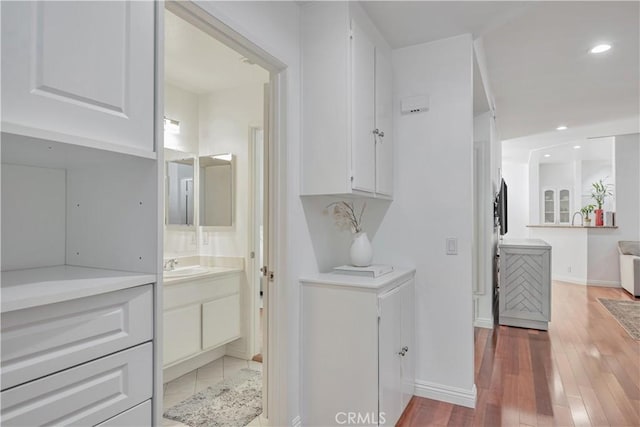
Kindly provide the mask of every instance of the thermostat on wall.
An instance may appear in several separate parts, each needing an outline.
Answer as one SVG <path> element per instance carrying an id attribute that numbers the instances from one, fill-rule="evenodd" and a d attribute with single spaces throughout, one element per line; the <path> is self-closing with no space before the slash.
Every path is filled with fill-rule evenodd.
<path id="1" fill-rule="evenodd" d="M 428 101 L 428 97 L 424 95 L 415 96 L 404 98 L 401 102 L 401 113 L 403 114 L 416 113 L 421 112 L 428 111 L 429 107 Z"/>

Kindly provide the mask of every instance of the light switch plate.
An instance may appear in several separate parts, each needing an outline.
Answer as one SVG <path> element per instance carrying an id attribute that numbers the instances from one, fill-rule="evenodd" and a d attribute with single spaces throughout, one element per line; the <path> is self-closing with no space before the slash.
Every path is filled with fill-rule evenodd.
<path id="1" fill-rule="evenodd" d="M 446 254 L 449 255 L 457 255 L 458 251 L 458 247 L 457 249 L 458 243 L 457 238 L 446 238 Z"/>

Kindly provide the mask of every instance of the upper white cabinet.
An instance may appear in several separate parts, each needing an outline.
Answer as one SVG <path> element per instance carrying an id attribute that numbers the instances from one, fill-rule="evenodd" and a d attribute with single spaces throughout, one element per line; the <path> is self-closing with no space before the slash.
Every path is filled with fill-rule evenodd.
<path id="1" fill-rule="evenodd" d="M 313 2 L 302 6 L 302 50 L 303 146 L 302 195 L 339 194 L 355 194 L 391 198 L 393 191 L 392 67 L 390 47 L 358 4 L 353 2 Z"/>
<path id="2" fill-rule="evenodd" d="M 566 188 L 544 188 L 542 192 L 542 216 L 545 224 L 569 224 L 571 221 L 571 191 Z"/>
<path id="3" fill-rule="evenodd" d="M 95 2 L 72 2 L 43 1 L 39 2 L 2 2 L 2 129 L 6 132 L 151 157 L 154 151 L 154 2 L 99 1 Z"/>

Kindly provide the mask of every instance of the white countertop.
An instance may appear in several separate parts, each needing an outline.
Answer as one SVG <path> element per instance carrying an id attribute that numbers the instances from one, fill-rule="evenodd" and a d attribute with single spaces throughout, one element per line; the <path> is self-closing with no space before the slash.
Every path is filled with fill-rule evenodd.
<path id="1" fill-rule="evenodd" d="M 504 239 L 499 242 L 499 247 L 526 247 L 543 248 L 547 248 L 552 247 L 548 243 L 543 240 L 539 239 L 526 239 L 524 238 L 518 239 L 512 238 L 514 239 Z"/>
<path id="2" fill-rule="evenodd" d="M 184 276 L 174 277 L 163 277 L 163 284 L 169 286 L 174 284 L 186 282 L 214 276 L 220 276 L 237 273 L 244 271 L 242 268 L 230 267 L 204 266 L 188 266 L 184 268 L 201 267 L 206 270 L 197 274 L 193 274 Z"/>
<path id="3" fill-rule="evenodd" d="M 304 285 L 327 285 L 358 288 L 372 290 L 378 290 L 383 288 L 396 282 L 401 282 L 405 279 L 415 274 L 415 268 L 397 267 L 394 271 L 376 278 L 349 275 L 334 273 L 319 273 L 301 277 L 300 282 Z"/>
<path id="4" fill-rule="evenodd" d="M 59 266 L 7 271 L 1 273 L 1 309 L 2 313 L 80 298 L 156 282 L 156 275 L 124 271 L 61 265 Z"/>

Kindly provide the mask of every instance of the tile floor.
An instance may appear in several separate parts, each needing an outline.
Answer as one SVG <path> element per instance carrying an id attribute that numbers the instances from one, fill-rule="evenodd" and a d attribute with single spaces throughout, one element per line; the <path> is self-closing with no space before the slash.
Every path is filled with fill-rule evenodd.
<path id="1" fill-rule="evenodd" d="M 249 361 L 227 356 L 216 360 L 184 375 L 174 380 L 164 384 L 163 408 L 167 409 L 176 404 L 186 399 L 192 395 L 231 376 L 241 369 L 246 368 L 262 371 L 262 364 L 254 361 Z M 247 425 L 250 427 L 263 427 L 268 426 L 267 420 L 260 416 Z M 167 419 L 163 419 L 163 427 L 188 427 L 179 422 Z"/>

